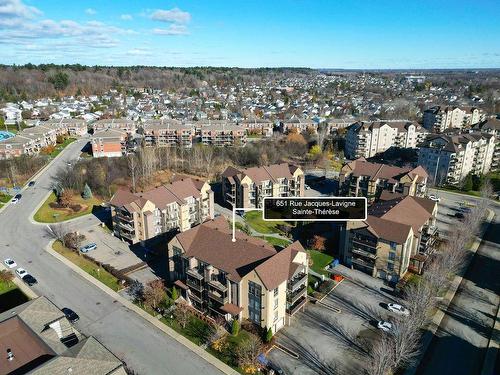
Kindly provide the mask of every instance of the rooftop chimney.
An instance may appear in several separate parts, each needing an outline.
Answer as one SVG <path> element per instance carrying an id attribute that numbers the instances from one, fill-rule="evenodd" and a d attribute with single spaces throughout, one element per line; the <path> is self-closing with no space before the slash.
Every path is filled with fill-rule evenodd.
<path id="1" fill-rule="evenodd" d="M 10 362 L 11 361 L 15 358 L 14 357 L 13 353 L 10 348 L 8 348 L 7 351 L 7 358 Z"/>

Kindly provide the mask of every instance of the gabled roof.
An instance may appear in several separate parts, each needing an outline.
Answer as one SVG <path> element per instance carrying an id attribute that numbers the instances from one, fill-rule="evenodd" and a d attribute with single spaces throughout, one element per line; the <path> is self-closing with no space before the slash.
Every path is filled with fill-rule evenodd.
<path id="1" fill-rule="evenodd" d="M 380 238 L 387 241 L 391 241 L 399 244 L 403 244 L 407 239 L 409 234 L 412 229 L 410 225 L 405 224 L 369 215 L 365 223 L 368 225 L 367 230 L 371 232 L 375 237 Z"/>
<path id="2" fill-rule="evenodd" d="M 275 164 L 267 166 L 246 168 L 244 169 L 238 169 L 234 167 L 227 167 L 222 176 L 227 177 L 231 177 L 239 179 L 241 181 L 246 175 L 255 183 L 259 183 L 263 181 L 271 181 L 276 182 L 278 178 L 292 178 L 294 173 L 298 168 L 297 166 L 286 163 L 282 163 L 280 164 Z"/>
<path id="3" fill-rule="evenodd" d="M 371 180 L 375 180 L 379 179 L 386 180 L 393 182 L 399 181 L 404 175 L 409 175 L 413 179 L 417 176 L 424 178 L 429 177 L 423 168 L 419 167 L 413 169 L 409 168 L 403 168 L 384 164 L 369 162 L 364 158 L 360 158 L 346 164 L 346 165 L 351 171 L 352 175 L 356 177 L 365 176 L 369 177 Z"/>
<path id="4" fill-rule="evenodd" d="M 265 241 L 247 235 L 239 231 L 236 232 L 236 242 L 232 242 L 232 233 L 226 220 L 222 216 L 199 225 L 189 230 L 175 236 L 183 248 L 187 257 L 193 257 L 204 262 L 212 265 L 228 274 L 228 278 L 233 281 L 238 282 L 247 274 L 264 261 L 276 254 L 276 250 Z"/>

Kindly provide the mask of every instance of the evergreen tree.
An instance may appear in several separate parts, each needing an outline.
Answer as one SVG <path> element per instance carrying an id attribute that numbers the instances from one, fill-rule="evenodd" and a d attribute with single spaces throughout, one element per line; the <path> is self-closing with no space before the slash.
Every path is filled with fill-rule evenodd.
<path id="1" fill-rule="evenodd" d="M 82 197 L 86 200 L 91 199 L 93 195 L 91 190 L 87 183 L 85 185 L 82 193 Z"/>
<path id="2" fill-rule="evenodd" d="M 268 343 L 272 340 L 273 337 L 273 333 L 271 328 L 268 328 L 267 333 L 266 331 L 265 342 Z"/>
<path id="3" fill-rule="evenodd" d="M 473 179 L 471 174 L 469 173 L 465 178 L 463 181 L 463 185 L 462 190 L 467 192 L 473 189 Z"/>
<path id="4" fill-rule="evenodd" d="M 234 319 L 233 318 L 232 327 L 232 334 L 233 336 L 237 336 L 239 333 L 240 328 L 238 320 Z"/>
<path id="5" fill-rule="evenodd" d="M 174 286 L 172 289 L 171 296 L 172 300 L 175 301 L 179 298 L 177 290 Z"/>

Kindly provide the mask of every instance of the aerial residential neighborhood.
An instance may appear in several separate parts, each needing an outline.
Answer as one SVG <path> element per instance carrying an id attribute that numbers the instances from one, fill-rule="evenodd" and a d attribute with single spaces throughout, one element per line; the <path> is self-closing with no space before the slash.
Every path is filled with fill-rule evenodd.
<path id="1" fill-rule="evenodd" d="M 494 15 L 500 13 L 497 2 L 380 2 L 362 1 L 184 2 L 180 4 L 156 0 L 111 2 L 75 1 L 69 6 L 38 0 L 0 0 L 0 42 L 4 46 L 0 66 L 0 354 L 0 375 L 44 374 L 49 375 L 277 374 L 282 375 L 500 375 L 500 230 L 500 27 Z"/>

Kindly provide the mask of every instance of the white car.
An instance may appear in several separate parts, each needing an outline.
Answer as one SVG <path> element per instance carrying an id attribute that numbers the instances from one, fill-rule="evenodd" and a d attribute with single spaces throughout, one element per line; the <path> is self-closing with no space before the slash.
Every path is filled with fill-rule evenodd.
<path id="1" fill-rule="evenodd" d="M 17 204 L 19 200 L 19 199 L 15 197 L 11 200 L 11 204 Z"/>
<path id="2" fill-rule="evenodd" d="M 24 276 L 28 275 L 28 272 L 23 268 L 17 268 L 15 271 L 18 276 L 22 279 Z"/>
<path id="3" fill-rule="evenodd" d="M 379 321 L 377 324 L 377 328 L 380 329 L 385 332 L 391 332 L 393 328 L 392 323 L 385 321 Z"/>
<path id="4" fill-rule="evenodd" d="M 310 190 L 310 186 L 306 184 L 304 185 L 305 189 L 306 190 Z"/>
<path id="5" fill-rule="evenodd" d="M 17 267 L 17 263 L 11 259 L 9 258 L 5 259 L 4 262 L 5 266 L 9 268 L 10 269 Z"/>
<path id="6" fill-rule="evenodd" d="M 408 309 L 403 306 L 399 304 L 393 303 L 389 303 L 388 306 L 388 310 L 392 312 L 400 314 L 405 316 L 409 316 L 410 313 Z"/>
<path id="7" fill-rule="evenodd" d="M 436 202 L 440 202 L 440 198 L 435 195 L 430 195 L 428 198 L 433 201 Z"/>

